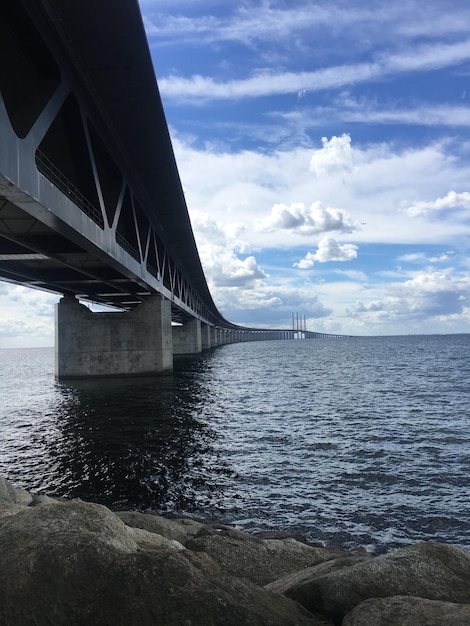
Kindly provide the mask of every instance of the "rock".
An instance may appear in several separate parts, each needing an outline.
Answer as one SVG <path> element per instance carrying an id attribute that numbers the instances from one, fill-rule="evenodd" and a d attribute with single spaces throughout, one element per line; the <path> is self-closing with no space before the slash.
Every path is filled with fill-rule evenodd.
<path id="1" fill-rule="evenodd" d="M 140 529 L 132 530 L 117 516 L 103 506 L 76 501 L 51 506 L 24 507 L 14 515 L 3 518 L 0 523 L 0 623 L 7 625 L 36 625 L 75 626 L 87 624 L 112 624 L 116 626 L 269 626 L 317 626 L 328 623 L 314 617 L 305 609 L 293 601 L 263 589 L 245 580 L 239 580 L 223 570 L 208 555 L 175 548 L 173 540 L 166 540 L 159 546 L 152 543 L 159 535 Z M 150 549 L 146 546 L 147 539 L 152 545 Z"/>
<path id="2" fill-rule="evenodd" d="M 5 478 L 1 477 L 0 478 L 0 504 L 9 504 L 13 502 L 10 493 L 11 488 L 8 482 Z"/>
<path id="3" fill-rule="evenodd" d="M 196 536 L 204 525 L 204 523 L 199 521 L 187 518 L 176 518 L 172 520 L 172 521 L 182 528 L 189 538 Z"/>
<path id="4" fill-rule="evenodd" d="M 378 557 L 361 550 L 345 551 L 335 547 L 328 548 L 287 537 L 255 537 L 221 524 L 184 519 L 168 519 L 154 515 L 131 512 L 113 513 L 102 505 L 32 495 L 0 478 L 0 623 L 6 626 L 29 625 L 81 626 L 85 624 L 111 624 L 117 626 L 325 626 L 334 624 L 346 626 L 462 626 L 470 623 L 470 553 L 460 548 L 432 542 L 418 544 Z"/>
<path id="5" fill-rule="evenodd" d="M 0 502 L 0 519 L 6 517 L 13 515 L 24 510 L 26 506 L 22 505 L 13 503 L 7 504 Z"/>
<path id="6" fill-rule="evenodd" d="M 374 556 L 369 553 L 362 555 L 353 555 L 343 556 L 329 560 L 293 573 L 279 579 L 266 585 L 265 588 L 271 591 L 284 594 L 289 593 L 289 589 L 300 588 L 306 583 L 314 579 L 338 570 L 358 564 L 370 559 Z"/>
<path id="7" fill-rule="evenodd" d="M 33 496 L 26 490 L 22 488 L 14 487 L 9 481 L 4 478 L 0 477 L 0 504 L 8 504 L 13 503 L 21 505 L 27 506 L 33 501 Z"/>
<path id="8" fill-rule="evenodd" d="M 169 539 L 161 535 L 138 528 L 128 527 L 128 532 L 139 548 L 142 548 L 148 550 L 158 549 L 163 547 L 168 549 L 183 550 L 185 549 L 183 544 L 175 540 Z"/>
<path id="9" fill-rule="evenodd" d="M 24 506 L 28 506 L 33 501 L 33 497 L 27 490 L 13 486 L 9 481 L 1 477 L 0 478 L 0 506 L 5 505 L 15 504 Z"/>
<path id="10" fill-rule="evenodd" d="M 470 553 L 463 549 L 444 544 L 428 542 L 409 546 L 388 554 L 376 557 L 354 565 L 318 577 L 315 572 L 310 580 L 303 580 L 285 589 L 284 594 L 300 602 L 313 613 L 318 613 L 326 616 L 337 624 L 341 623 L 342 618 L 364 600 L 371 598 L 382 598 L 400 595 L 407 595 L 436 600 L 464 604 L 470 604 Z"/>
<path id="11" fill-rule="evenodd" d="M 185 545 L 193 551 L 207 553 L 226 571 L 230 572 L 235 576 L 247 579 L 259 585 L 264 585 L 288 574 L 333 558 L 333 554 L 328 549 L 310 546 L 293 539 L 258 539 L 229 527 L 219 527 L 214 529 L 209 527 L 203 529 L 197 536 Z"/>
<path id="12" fill-rule="evenodd" d="M 59 503 L 59 500 L 48 496 L 47 495 L 37 494 L 32 494 L 33 499 L 31 505 L 29 506 L 48 505 L 53 505 Z"/>
<path id="13" fill-rule="evenodd" d="M 30 505 L 33 500 L 32 496 L 27 490 L 18 488 L 11 488 L 10 493 L 12 500 L 14 503 L 26 506 Z"/>
<path id="14" fill-rule="evenodd" d="M 117 512 L 116 515 L 128 526 L 145 530 L 149 532 L 158 534 L 168 539 L 177 541 L 184 544 L 195 534 L 189 531 L 190 527 L 188 524 L 186 531 L 186 527 L 176 521 L 167 519 L 156 515 L 129 511 Z M 203 524 L 198 524 L 197 532 Z"/>
<path id="15" fill-rule="evenodd" d="M 358 605 L 352 612 L 346 615 L 342 622 L 342 626 L 388 626 L 392 625 L 409 626 L 468 626 L 470 622 L 470 604 L 458 604 L 438 601 L 409 596 L 395 596 L 390 598 L 372 599 L 366 600 Z"/>

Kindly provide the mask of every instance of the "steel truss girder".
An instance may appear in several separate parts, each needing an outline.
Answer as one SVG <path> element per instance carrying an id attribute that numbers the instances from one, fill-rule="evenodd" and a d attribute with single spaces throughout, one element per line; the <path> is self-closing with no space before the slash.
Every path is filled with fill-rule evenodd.
<path id="1" fill-rule="evenodd" d="M 143 184 L 140 172 L 133 169 L 123 138 L 109 120 L 90 80 L 89 69 L 80 64 L 80 55 L 66 39 L 64 31 L 78 26 L 56 20 L 62 3 L 53 1 L 33 4 L 19 0 L 13 7 L 7 2 L 0 11 L 0 20 L 8 31 L 8 36 L 0 37 L 3 44 L 22 54 L 0 53 L 0 63 L 8 66 L 5 76 L 21 69 L 32 90 L 29 94 L 18 93 L 14 80 L 1 85 L 0 102 L 0 278 L 64 294 L 71 294 L 107 305 L 129 308 L 137 304 L 148 294 L 157 292 L 171 300 L 175 318 L 195 317 L 212 324 L 224 323 L 211 298 L 203 275 L 186 273 L 192 255 L 194 267 L 199 268 L 200 263 L 188 221 L 181 227 L 191 235 L 174 250 L 159 216 L 161 204 L 167 222 L 169 206 L 163 205 L 168 198 L 179 198 L 162 189 L 162 201 Z M 177 259 L 181 254 L 187 259 L 183 264 Z M 27 59 L 17 68 L 18 58 Z M 173 160 L 172 178 L 177 172 Z M 27 41 L 22 36 L 29 32 Z"/>

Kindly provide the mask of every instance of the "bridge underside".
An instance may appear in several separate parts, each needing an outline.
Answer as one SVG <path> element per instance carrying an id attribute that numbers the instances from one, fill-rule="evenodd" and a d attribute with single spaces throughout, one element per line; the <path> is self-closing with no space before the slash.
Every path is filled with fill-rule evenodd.
<path id="1" fill-rule="evenodd" d="M 96 254 L 90 252 L 5 198 L 7 190 L 3 190 L 0 182 L 0 271 L 3 280 L 30 287 L 66 295 L 71 295 L 105 305 L 129 308 L 139 303 L 150 292 L 140 285 L 109 265 L 108 261 L 100 259 Z"/>
<path id="2" fill-rule="evenodd" d="M 0 277 L 9 281 L 124 309 L 135 307 L 150 294 L 159 293 L 171 301 L 173 319 L 180 322 L 194 316 L 212 323 L 225 322 L 212 301 L 198 256 L 137 2 L 133 0 L 116 3 L 111 12 L 107 0 L 87 0 L 77 3 L 57 0 L 19 1 L 2 4 L 0 11 L 0 56 L 1 70 L 0 130 Z"/>
<path id="3" fill-rule="evenodd" d="M 173 354 L 197 353 L 206 348 L 235 341 L 299 338 L 296 332 L 241 328 L 227 321 L 216 308 L 208 288 L 197 251 L 154 72 L 137 0 L 124 0 L 110 4 L 109 0 L 17 0 L 0 5 L 0 279 L 63 295 L 57 309 L 56 337 L 57 375 L 61 377 L 159 373 L 170 370 Z M 120 313 L 92 313 L 78 301 L 86 300 L 120 309 Z M 304 333 L 302 337 L 315 337 L 316 333 Z"/>

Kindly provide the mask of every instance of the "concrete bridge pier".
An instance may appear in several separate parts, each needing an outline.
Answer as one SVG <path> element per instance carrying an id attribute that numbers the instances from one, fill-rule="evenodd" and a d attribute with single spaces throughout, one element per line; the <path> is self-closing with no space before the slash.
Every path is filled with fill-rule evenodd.
<path id="1" fill-rule="evenodd" d="M 214 347 L 218 346 L 220 343 L 219 337 L 220 333 L 218 328 L 214 326 L 212 326 L 211 328 L 210 326 L 211 340 L 211 346 Z"/>
<path id="2" fill-rule="evenodd" d="M 58 379 L 107 376 L 137 376 L 161 374 L 173 371 L 173 359 L 171 321 L 171 303 L 159 295 L 155 295 L 148 298 L 133 310 L 124 312 L 93 312 L 73 297 L 63 297 L 56 306 L 55 374 Z"/>
<path id="3" fill-rule="evenodd" d="M 202 349 L 203 351 L 208 350 L 213 347 L 212 334 L 212 327 L 208 324 L 201 323 L 201 335 Z"/>
<path id="4" fill-rule="evenodd" d="M 202 352 L 202 344 L 201 321 L 193 317 L 182 325 L 172 327 L 173 343 L 173 354 L 178 355 L 196 354 Z"/>

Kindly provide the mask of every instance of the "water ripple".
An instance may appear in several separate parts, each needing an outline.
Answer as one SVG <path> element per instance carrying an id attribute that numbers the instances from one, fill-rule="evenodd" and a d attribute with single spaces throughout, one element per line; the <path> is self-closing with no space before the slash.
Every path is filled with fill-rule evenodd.
<path id="1" fill-rule="evenodd" d="M 173 376 L 135 380 L 83 381 L 72 384 L 56 383 L 53 377 L 53 350 L 1 350 L 0 393 L 0 473 L 29 489 L 97 501 L 112 507 L 197 514 L 236 524 L 245 530 L 278 530 L 305 534 L 309 539 L 349 547 L 361 545 L 382 551 L 414 541 L 432 539 L 470 548 L 470 434 L 468 430 L 470 403 L 467 385 L 470 374 L 470 335 L 463 336 L 362 338 L 326 341 L 263 342 L 228 345 L 190 359 L 178 359 Z"/>

